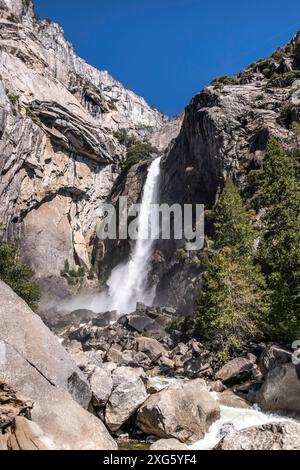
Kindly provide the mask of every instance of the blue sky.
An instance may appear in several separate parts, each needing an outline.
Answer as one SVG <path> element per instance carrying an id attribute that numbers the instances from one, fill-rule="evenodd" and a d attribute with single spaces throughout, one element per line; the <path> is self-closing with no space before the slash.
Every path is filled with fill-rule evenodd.
<path id="1" fill-rule="evenodd" d="M 64 28 L 66 36 L 73 44 L 77 53 L 94 66 L 107 70 L 127 87 L 144 97 L 152 105 L 169 115 L 174 115 L 181 112 L 195 94 L 215 77 L 224 74 L 235 74 L 255 60 L 268 55 L 278 47 L 286 43 L 300 28 L 300 0 L 284 2 L 277 0 L 216 0 L 212 1 L 192 0 L 35 0 L 36 10 L 41 18 L 50 17 Z"/>

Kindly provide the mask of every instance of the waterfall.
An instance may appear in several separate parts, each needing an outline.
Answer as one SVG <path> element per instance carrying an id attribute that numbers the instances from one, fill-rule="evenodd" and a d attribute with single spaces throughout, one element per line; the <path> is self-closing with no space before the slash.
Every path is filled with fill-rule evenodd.
<path id="1" fill-rule="evenodd" d="M 148 305 L 152 305 L 155 294 L 155 288 L 147 289 L 147 280 L 150 268 L 150 262 L 155 241 L 149 235 L 150 229 L 152 205 L 159 203 L 160 173 L 160 162 L 161 158 L 156 158 L 149 167 L 148 173 L 143 192 L 140 211 L 138 218 L 138 237 L 131 251 L 129 260 L 124 264 L 119 265 L 113 270 L 107 283 L 109 287 L 109 296 L 107 310 L 116 310 L 120 313 L 129 313 L 135 310 L 136 302 L 143 302 Z"/>

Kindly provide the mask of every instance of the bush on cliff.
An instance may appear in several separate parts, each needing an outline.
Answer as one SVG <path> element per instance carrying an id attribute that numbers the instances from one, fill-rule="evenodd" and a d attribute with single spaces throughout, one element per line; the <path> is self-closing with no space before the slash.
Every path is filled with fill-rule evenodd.
<path id="1" fill-rule="evenodd" d="M 144 161 L 148 160 L 155 154 L 157 155 L 159 152 L 157 148 L 153 146 L 149 143 L 141 143 L 141 142 L 131 146 L 127 151 L 126 160 L 122 166 L 122 170 L 127 172 L 134 165 L 140 162 L 140 161 Z"/>
<path id="2" fill-rule="evenodd" d="M 40 298 L 40 290 L 38 285 L 32 280 L 34 274 L 30 267 L 21 262 L 16 246 L 0 242 L 0 279 L 10 286 L 33 310 L 36 310 L 38 302 Z"/>

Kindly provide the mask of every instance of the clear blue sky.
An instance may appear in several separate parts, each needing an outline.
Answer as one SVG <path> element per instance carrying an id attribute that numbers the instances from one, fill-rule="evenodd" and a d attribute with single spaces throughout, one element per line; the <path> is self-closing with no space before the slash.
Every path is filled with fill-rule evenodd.
<path id="1" fill-rule="evenodd" d="M 215 77 L 224 74 L 235 74 L 255 60 L 268 55 L 276 48 L 286 43 L 300 27 L 300 0 L 281 1 L 275 0 L 204 0 L 35 0 L 36 10 L 41 18 L 50 17 L 64 28 L 66 36 L 73 44 L 77 53 L 93 65 L 107 70 L 127 87 L 146 98 L 149 103 L 169 115 L 174 115 L 181 112 L 195 94 Z"/>

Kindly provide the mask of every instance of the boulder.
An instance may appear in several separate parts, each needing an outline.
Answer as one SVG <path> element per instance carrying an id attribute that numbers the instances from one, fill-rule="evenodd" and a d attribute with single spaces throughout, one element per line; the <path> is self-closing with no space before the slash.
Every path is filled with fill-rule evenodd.
<path id="1" fill-rule="evenodd" d="M 156 339 L 144 337 L 140 337 L 137 341 L 138 351 L 144 353 L 149 357 L 152 362 L 158 359 L 162 356 L 168 357 L 168 353 L 167 351 Z"/>
<path id="2" fill-rule="evenodd" d="M 226 384 L 232 384 L 237 383 L 251 376 L 251 370 L 253 366 L 253 362 L 251 360 L 241 357 L 231 360 L 222 367 L 216 374 L 216 379 L 221 381 Z"/>
<path id="3" fill-rule="evenodd" d="M 235 394 L 234 392 L 230 390 L 223 391 L 225 392 L 219 394 L 219 404 L 225 406 L 234 408 L 249 409 L 251 408 L 251 405 L 244 399 Z"/>
<path id="4" fill-rule="evenodd" d="M 262 386 L 257 395 L 257 400 L 258 404 L 263 410 L 287 414 L 298 417 L 300 417 L 300 375 L 299 366 L 296 366 L 291 363 L 289 364 L 285 364 L 270 371 L 267 376 L 265 381 Z"/>
<path id="5" fill-rule="evenodd" d="M 150 446 L 150 451 L 160 451 L 179 450 L 185 450 L 185 451 L 189 450 L 189 448 L 176 439 L 162 439 L 157 441 Z"/>
<path id="6" fill-rule="evenodd" d="M 92 392 L 92 402 L 95 407 L 103 407 L 107 402 L 112 392 L 113 388 L 113 380 L 110 373 L 106 370 L 96 366 L 89 378 L 89 380 Z"/>
<path id="7" fill-rule="evenodd" d="M 87 406 L 91 398 L 91 391 L 88 382 L 59 342 L 41 320 L 10 288 L 0 281 L 0 379 L 11 385 L 18 392 L 34 401 L 34 407 L 31 413 L 32 420 L 51 438 L 54 449 L 63 450 L 72 450 L 115 449 L 116 445 L 99 419 L 87 412 L 81 405 Z"/>
<path id="8" fill-rule="evenodd" d="M 113 380 L 114 388 L 106 406 L 105 411 L 105 422 L 107 426 L 111 431 L 118 431 L 124 423 L 134 414 L 141 404 L 147 399 L 148 395 L 144 383 L 140 377 L 143 375 L 143 370 L 129 368 L 123 367 L 119 367 L 113 373 Z"/>
<path id="9" fill-rule="evenodd" d="M 43 376 L 54 386 L 65 390 L 70 393 L 75 400 L 84 407 L 87 408 L 91 398 L 91 393 L 89 385 L 83 373 L 79 370 L 74 362 L 61 345 L 57 339 L 44 324 L 38 315 L 34 314 L 24 301 L 17 296 L 7 285 L 0 281 L 0 321 L 1 325 L 0 336 L 0 342 L 2 341 L 5 345 L 9 346 L 25 359 L 28 363 L 32 367 Z M 5 370 L 0 366 L 0 381 Z M 13 381 L 10 385 L 14 386 Z M 5 375 L 3 379 L 5 382 Z"/>
<path id="10" fill-rule="evenodd" d="M 273 344 L 269 344 L 262 353 L 259 360 L 259 367 L 263 375 L 266 376 L 267 373 L 275 368 L 292 361 L 292 353 L 289 351 L 280 347 L 280 346 Z"/>
<path id="11" fill-rule="evenodd" d="M 24 417 L 16 417 L 12 426 L 12 433 L 8 435 L 7 444 L 7 450 L 20 451 L 35 451 L 52 450 L 53 446 L 51 441 L 45 434 L 37 424 L 29 420 Z"/>
<path id="12" fill-rule="evenodd" d="M 288 422 L 277 423 L 269 423 L 261 426 L 251 427 L 240 431 L 232 432 L 226 435 L 215 448 L 215 450 L 278 450 L 300 450 L 300 425 Z"/>
<path id="13" fill-rule="evenodd" d="M 202 439 L 212 423 L 220 418 L 220 409 L 219 405 L 212 397 L 208 391 L 204 381 L 198 379 L 187 383 L 179 382 L 164 389 L 160 392 L 150 396 L 144 404 L 139 408 L 137 416 L 137 426 L 144 432 L 149 435 L 154 435 L 160 438 L 174 438 L 179 440 L 184 443 L 187 442 L 192 443 Z"/>
<path id="14" fill-rule="evenodd" d="M 28 400 L 17 394 L 15 392 L 10 386 L 3 382 L 0 382 L 0 434 L 9 426 L 11 425 L 14 420 L 17 416 L 23 416 L 30 419 L 31 414 L 31 410 L 33 407 L 33 403 L 29 400 Z"/>

